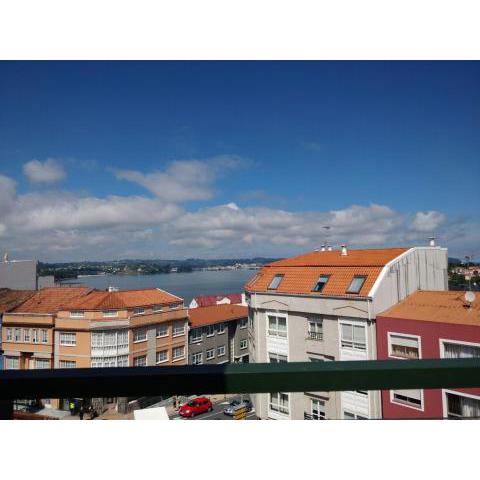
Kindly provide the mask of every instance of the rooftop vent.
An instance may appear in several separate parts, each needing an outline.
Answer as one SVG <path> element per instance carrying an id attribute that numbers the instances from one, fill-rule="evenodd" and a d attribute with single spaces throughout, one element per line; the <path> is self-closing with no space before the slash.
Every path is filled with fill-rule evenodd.
<path id="1" fill-rule="evenodd" d="M 327 251 L 332 251 L 332 246 L 331 245 L 327 245 Z"/>
<path id="2" fill-rule="evenodd" d="M 428 238 L 429 240 L 429 246 L 431 247 L 435 247 L 435 238 L 436 237 L 432 236 Z"/>
<path id="3" fill-rule="evenodd" d="M 326 247 L 323 243 L 323 245 L 321 245 L 321 250 L 322 252 L 326 251 Z"/>
<path id="4" fill-rule="evenodd" d="M 342 256 L 346 256 L 348 255 L 347 248 L 345 244 L 341 245 L 341 254 Z"/>

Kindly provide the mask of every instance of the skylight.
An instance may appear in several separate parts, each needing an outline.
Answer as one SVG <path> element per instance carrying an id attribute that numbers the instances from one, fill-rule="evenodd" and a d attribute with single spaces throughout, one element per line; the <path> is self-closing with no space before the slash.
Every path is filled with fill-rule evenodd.
<path id="1" fill-rule="evenodd" d="M 322 291 L 329 279 L 330 275 L 321 275 L 317 281 L 312 291 L 315 292 L 322 292 Z"/>
<path id="2" fill-rule="evenodd" d="M 355 294 L 359 293 L 367 277 L 365 276 L 354 276 L 346 292 L 347 293 L 351 293 Z"/>
<path id="3" fill-rule="evenodd" d="M 278 274 L 274 276 L 268 287 L 268 289 L 277 289 L 282 280 L 284 276 L 283 274 Z"/>

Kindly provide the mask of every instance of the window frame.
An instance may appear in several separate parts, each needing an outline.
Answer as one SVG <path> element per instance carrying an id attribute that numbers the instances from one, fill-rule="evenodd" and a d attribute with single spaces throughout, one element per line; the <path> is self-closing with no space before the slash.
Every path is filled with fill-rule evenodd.
<path id="1" fill-rule="evenodd" d="M 147 328 L 143 327 L 139 327 L 141 328 L 137 328 L 133 329 L 133 343 L 139 343 L 147 341 Z M 137 339 L 137 334 L 138 332 L 142 332 L 144 333 L 144 337 Z"/>
<path id="2" fill-rule="evenodd" d="M 369 344 L 368 341 L 367 328 L 367 324 L 362 322 L 345 320 L 346 321 L 342 320 L 338 322 L 339 328 L 339 344 L 340 350 L 346 350 L 354 352 L 364 352 L 368 355 L 368 348 Z M 365 349 L 355 348 L 354 327 L 362 327 L 365 332 Z M 352 345 L 351 347 L 342 345 L 344 341 L 342 335 L 343 331 L 342 326 L 344 325 L 352 327 L 352 342 L 351 340 Z"/>
<path id="3" fill-rule="evenodd" d="M 318 278 L 313 287 L 311 291 L 315 293 L 322 293 L 323 290 L 327 284 L 331 276 L 331 274 L 321 274 Z M 321 288 L 318 291 L 316 288 L 322 278 L 326 278 L 326 279 L 323 283 Z"/>
<path id="4" fill-rule="evenodd" d="M 76 364 L 77 362 L 73 360 L 59 360 L 59 368 L 69 369 L 74 368 L 76 368 Z M 64 365 L 66 364 L 69 364 L 69 366 Z M 62 365 L 63 362 L 63 367 Z"/>
<path id="5" fill-rule="evenodd" d="M 308 323 L 307 338 L 310 340 L 319 341 L 323 341 L 323 318 L 317 316 L 315 317 L 309 317 L 308 319 Z M 316 325 L 316 332 L 311 329 L 312 323 Z M 318 330 L 318 325 L 320 325 L 320 333 Z"/>
<path id="6" fill-rule="evenodd" d="M 480 348 L 480 343 L 464 341 L 460 340 L 453 340 L 444 338 L 440 338 L 439 341 L 440 354 L 440 358 L 448 358 L 446 357 L 445 356 L 445 343 L 456 344 L 467 346 Z M 468 358 L 470 357 L 465 357 Z M 473 357 L 476 358 L 478 357 Z"/>
<path id="7" fill-rule="evenodd" d="M 448 405 L 447 394 L 455 395 L 457 396 L 469 398 L 475 400 L 480 401 L 480 396 L 449 389 L 442 389 L 442 406 L 443 418 L 448 418 Z M 467 419 L 470 418 L 474 419 L 478 417 L 460 417 L 453 415 L 457 418 Z"/>
<path id="8" fill-rule="evenodd" d="M 141 355 L 133 357 L 133 366 L 136 367 L 141 367 L 148 366 L 148 364 L 147 355 Z M 138 365 L 137 363 L 139 359 L 145 359 L 145 364 L 143 365 Z"/>
<path id="9" fill-rule="evenodd" d="M 48 329 L 40 329 L 40 342 L 38 343 L 47 344 L 48 344 Z"/>
<path id="10" fill-rule="evenodd" d="M 362 289 L 365 284 L 368 275 L 354 275 L 346 291 L 346 294 L 354 294 L 358 295 Z M 354 280 L 362 278 L 363 280 L 358 289 L 359 290 L 353 290 L 352 292 L 352 285 L 354 281 Z"/>
<path id="11" fill-rule="evenodd" d="M 248 326 L 248 317 L 246 317 L 239 320 L 239 328 L 242 329 L 246 329 Z"/>
<path id="12" fill-rule="evenodd" d="M 156 364 L 160 364 L 165 363 L 169 361 L 169 351 L 168 349 L 164 349 L 164 350 L 157 351 L 156 354 L 155 361 L 156 359 Z M 161 353 L 166 353 L 166 358 L 163 360 L 159 360 L 159 354 L 163 354 Z"/>
<path id="13" fill-rule="evenodd" d="M 285 392 L 272 392 L 268 394 L 268 408 L 269 412 L 273 412 L 274 414 L 278 414 L 284 416 L 290 416 L 290 394 Z M 280 405 L 280 395 L 285 395 L 287 398 L 287 407 L 282 407 Z M 274 395 L 278 395 L 278 408 L 272 408 L 272 405 L 276 405 L 272 402 L 272 396 Z M 285 410 L 287 411 L 282 411 L 282 408 Z"/>
<path id="14" fill-rule="evenodd" d="M 288 315 L 286 314 L 274 312 L 266 312 L 266 331 L 267 337 L 274 337 L 283 339 L 288 340 Z M 277 329 L 279 324 L 278 319 L 281 318 L 285 319 L 285 336 L 277 334 L 282 330 Z M 271 331 L 270 327 L 270 317 L 274 317 L 277 319 L 276 324 L 276 329 Z M 276 333 L 270 333 L 272 332 L 278 332 Z"/>
<path id="15" fill-rule="evenodd" d="M 186 326 L 184 321 L 182 320 L 174 320 L 172 326 L 172 337 L 177 337 L 185 335 L 186 330 Z M 182 323 L 182 329 L 180 334 L 180 330 L 176 328 L 175 324 L 180 324 L 178 323 Z M 177 329 L 177 333 L 176 331 Z"/>
<path id="16" fill-rule="evenodd" d="M 190 343 L 193 344 L 202 342 L 203 338 L 203 327 L 195 327 L 190 330 Z M 198 337 L 198 333 L 200 334 Z M 194 335 L 195 332 L 195 337 Z"/>
<path id="17" fill-rule="evenodd" d="M 409 360 L 422 359 L 422 351 L 421 336 L 419 335 L 402 333 L 398 332 L 393 332 L 387 331 L 387 340 L 388 354 L 389 358 L 399 359 L 404 360 Z M 410 358 L 394 355 L 392 347 L 391 335 L 395 336 L 395 335 L 399 336 L 408 337 L 417 340 L 418 344 L 418 358 Z"/>
<path id="18" fill-rule="evenodd" d="M 70 347 L 74 347 L 77 345 L 76 338 L 76 332 L 62 331 L 60 332 L 59 333 L 59 345 L 62 346 Z M 65 340 L 62 341 L 62 335 L 72 335 L 74 339 L 73 343 L 65 343 Z M 36 343 L 40 343 L 42 342 L 38 342 Z M 38 341 L 38 336 L 37 339 Z"/>
<path id="19" fill-rule="evenodd" d="M 248 349 L 248 340 L 246 339 L 241 339 L 239 343 L 239 349 L 242 350 Z M 243 345 L 245 346 L 242 346 Z"/>
<path id="20" fill-rule="evenodd" d="M 283 273 L 281 274 L 275 274 L 267 287 L 267 290 L 277 290 L 284 278 L 285 274 Z M 274 287 L 271 286 L 278 277 L 279 279 L 278 281 Z"/>
<path id="21" fill-rule="evenodd" d="M 164 338 L 169 336 L 169 329 L 168 324 L 164 324 L 158 324 L 155 328 L 155 334 L 156 338 Z M 159 329 L 161 328 L 165 328 L 166 333 L 162 335 L 159 335 Z"/>
<path id="22" fill-rule="evenodd" d="M 225 345 L 221 345 L 216 347 L 216 354 L 217 358 L 226 355 L 226 347 Z M 219 353 L 220 349 L 223 349 L 223 353 Z"/>
<path id="23" fill-rule="evenodd" d="M 70 318 L 84 318 L 85 316 L 85 311 L 81 310 L 71 310 L 69 313 Z"/>
<path id="24" fill-rule="evenodd" d="M 226 330 L 226 326 L 225 322 L 221 322 L 217 324 L 217 335 L 224 334 Z"/>
<path id="25" fill-rule="evenodd" d="M 420 405 L 416 406 L 416 404 L 410 404 L 405 401 L 401 401 L 395 400 L 394 396 L 396 391 L 399 391 L 397 390 L 391 390 L 389 391 L 390 401 L 391 404 L 399 406 L 413 409 L 419 411 L 424 411 L 425 404 L 424 401 L 424 389 L 399 389 L 402 390 L 420 390 Z"/>
<path id="26" fill-rule="evenodd" d="M 5 332 L 6 340 L 4 341 L 9 342 L 13 342 L 14 337 L 13 328 L 11 327 L 5 327 Z"/>
<path id="27" fill-rule="evenodd" d="M 192 353 L 192 365 L 202 365 L 203 363 L 203 352 L 202 351 L 198 352 Z"/>
<path id="28" fill-rule="evenodd" d="M 117 311 L 119 310 L 112 309 L 102 310 L 102 316 L 106 318 L 113 318 L 118 317 L 119 312 Z"/>
<path id="29" fill-rule="evenodd" d="M 145 308 L 143 307 L 134 307 L 133 312 L 134 315 L 141 315 L 145 314 Z"/>
<path id="30" fill-rule="evenodd" d="M 211 360 L 215 358 L 215 348 L 211 348 L 211 349 L 206 350 L 206 361 L 207 361 Z M 209 352 L 212 352 L 212 355 L 210 356 L 209 357 Z"/>
<path id="31" fill-rule="evenodd" d="M 312 420 L 326 420 L 326 404 L 325 400 L 320 399 L 316 398 L 310 398 L 310 407 Z M 323 404 L 323 418 L 319 413 L 319 418 L 315 418 L 314 414 L 314 410 L 313 406 L 314 402 L 318 402 Z M 321 411 L 318 408 L 317 411 Z"/>
<path id="32" fill-rule="evenodd" d="M 173 362 L 178 361 L 185 358 L 185 346 L 181 345 L 180 346 L 176 346 L 172 348 L 172 360 Z M 175 351 L 179 349 L 182 349 L 183 352 L 181 356 L 175 356 Z"/>

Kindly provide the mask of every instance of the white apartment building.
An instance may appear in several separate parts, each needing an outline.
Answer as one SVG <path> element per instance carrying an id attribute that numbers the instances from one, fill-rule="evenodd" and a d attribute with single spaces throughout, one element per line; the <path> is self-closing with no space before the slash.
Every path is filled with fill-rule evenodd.
<path id="1" fill-rule="evenodd" d="M 293 362 L 376 359 L 375 319 L 377 314 L 397 303 L 416 290 L 448 290 L 447 265 L 448 261 L 447 249 L 434 246 L 425 247 L 348 250 L 345 246 L 338 250 L 320 250 L 266 265 L 245 286 L 247 303 L 249 307 L 249 353 L 251 362 Z M 349 392 L 281 392 L 251 395 L 257 414 L 262 419 L 365 419 L 381 418 L 381 400 L 379 391 L 353 391 Z"/>

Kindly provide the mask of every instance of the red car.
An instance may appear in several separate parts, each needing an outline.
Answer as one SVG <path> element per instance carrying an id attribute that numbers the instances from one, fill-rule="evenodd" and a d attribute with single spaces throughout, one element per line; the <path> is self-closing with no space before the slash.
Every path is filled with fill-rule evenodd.
<path id="1" fill-rule="evenodd" d="M 206 397 L 198 397 L 191 400 L 186 404 L 180 407 L 179 414 L 183 417 L 193 417 L 199 414 L 212 411 L 213 406 L 210 400 Z"/>

